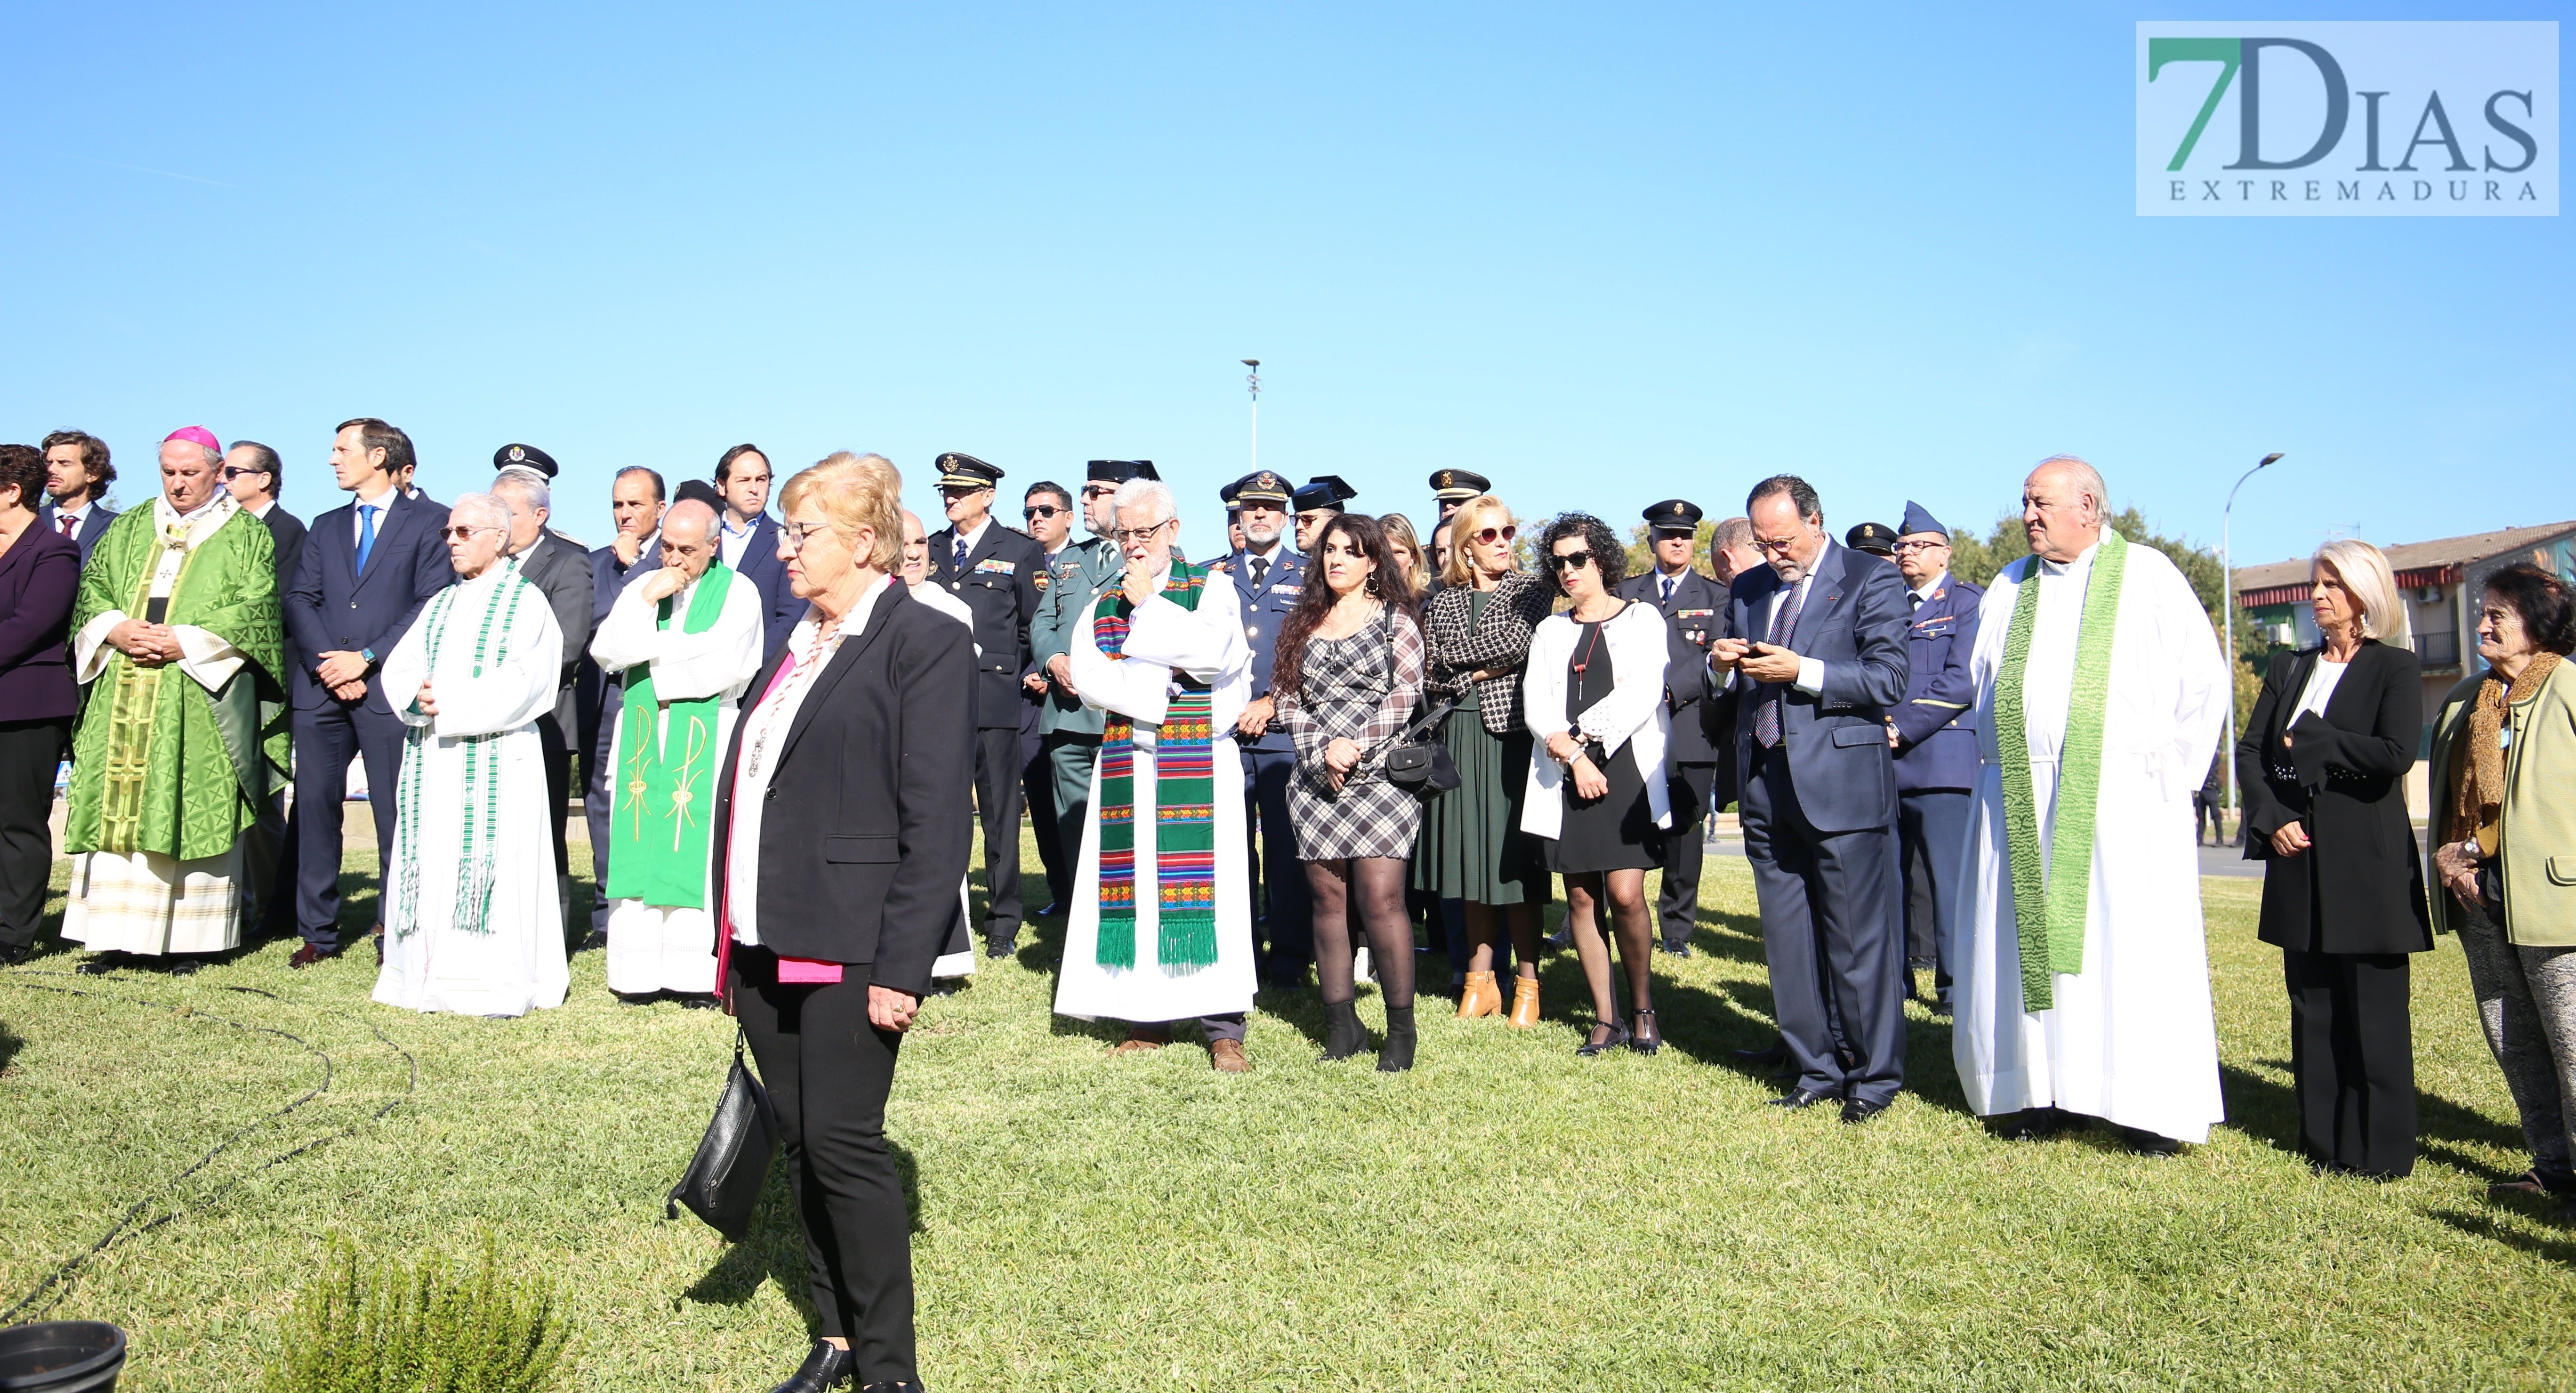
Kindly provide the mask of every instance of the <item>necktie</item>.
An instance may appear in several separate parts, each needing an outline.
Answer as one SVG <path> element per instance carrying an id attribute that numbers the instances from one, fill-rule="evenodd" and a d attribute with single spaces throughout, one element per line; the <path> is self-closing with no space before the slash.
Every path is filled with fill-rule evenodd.
<path id="1" fill-rule="evenodd" d="M 968 550 L 965 538 L 961 535 L 955 542 L 954 551 L 953 570 L 961 575 L 964 571 Z"/>
<path id="2" fill-rule="evenodd" d="M 1756 711 L 1755 738 L 1763 748 L 1778 747 L 1782 736 L 1781 704 L 1785 698 L 1786 684 L 1768 684 L 1769 688 Z M 1767 641 L 1774 646 L 1787 647 L 1794 632 L 1803 594 L 1803 582 L 1782 596 L 1774 613 Z"/>
<path id="3" fill-rule="evenodd" d="M 357 548 L 356 567 L 358 573 L 363 575 L 375 538 L 374 516 L 379 510 L 376 505 L 361 504 L 359 507 L 361 530 Z"/>
<path id="4" fill-rule="evenodd" d="M 1918 609 L 1923 602 L 1923 596 L 1917 592 L 1909 592 L 1910 609 Z"/>
<path id="5" fill-rule="evenodd" d="M 1270 563 L 1268 558 L 1256 557 L 1251 560 L 1252 581 L 1254 589 L 1259 590 L 1262 586 Z"/>
<path id="6" fill-rule="evenodd" d="M 1673 597 L 1677 584 L 1677 577 L 1666 576 L 1661 578 L 1661 598 L 1668 603 Z"/>
<path id="7" fill-rule="evenodd" d="M 66 538 L 73 538 L 77 521 L 74 515 L 65 513 L 59 515 L 60 528 L 61 534 Z"/>

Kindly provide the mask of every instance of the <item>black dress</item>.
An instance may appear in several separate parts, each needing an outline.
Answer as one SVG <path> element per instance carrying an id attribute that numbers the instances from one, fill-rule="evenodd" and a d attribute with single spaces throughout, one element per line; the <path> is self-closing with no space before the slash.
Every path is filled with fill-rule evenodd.
<path id="1" fill-rule="evenodd" d="M 1565 809 L 1559 837 L 1547 843 L 1548 868 L 1560 874 L 1650 868 L 1660 864 L 1660 831 L 1655 825 L 1645 782 L 1631 751 L 1624 744 L 1602 760 L 1596 748 L 1595 758 L 1608 783 L 1607 793 L 1597 801 L 1579 798 L 1570 774 L 1560 787 Z M 1600 623 L 1578 623 L 1567 678 L 1567 718 L 1570 724 L 1611 692 L 1616 680 L 1609 644 L 1602 639 Z"/>

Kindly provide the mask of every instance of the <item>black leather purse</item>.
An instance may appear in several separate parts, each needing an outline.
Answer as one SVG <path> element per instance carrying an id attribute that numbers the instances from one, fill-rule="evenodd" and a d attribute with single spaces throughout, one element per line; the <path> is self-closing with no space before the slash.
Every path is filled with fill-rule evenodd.
<path id="1" fill-rule="evenodd" d="M 676 1219 L 683 1204 L 730 1241 L 739 1241 L 748 1233 L 776 1146 L 779 1128 L 769 1094 L 745 1062 L 743 1039 L 738 1031 L 731 1068 L 712 1119 L 683 1178 L 666 1196 L 666 1219 Z"/>
<path id="2" fill-rule="evenodd" d="M 1382 767 L 1389 782 L 1427 801 L 1460 786 L 1461 780 L 1453 759 L 1444 742 L 1429 733 L 1457 707 L 1456 699 L 1440 702 L 1392 738 Z"/>

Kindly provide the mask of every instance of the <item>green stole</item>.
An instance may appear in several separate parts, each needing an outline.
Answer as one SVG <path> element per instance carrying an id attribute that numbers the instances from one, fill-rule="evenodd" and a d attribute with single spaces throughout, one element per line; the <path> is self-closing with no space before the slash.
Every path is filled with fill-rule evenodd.
<path id="1" fill-rule="evenodd" d="M 2044 866 L 2023 690 L 2045 564 L 2034 556 L 2018 590 L 2004 648 L 1995 701 L 1997 751 L 2005 802 L 2005 828 L 2015 905 L 2025 1012 L 2053 1008 L 2053 974 L 2082 972 L 2112 652 L 2128 542 L 2106 527 L 2091 567 L 2084 598 L 2063 742 L 2059 754 L 2049 855 Z"/>
<path id="2" fill-rule="evenodd" d="M 503 741 L 511 730 L 453 738 L 464 759 L 463 807 L 455 809 L 461 831 L 452 927 L 465 932 L 488 935 L 490 905 L 496 884 L 501 815 Z M 439 738 L 431 725 L 410 725 L 399 777 L 397 851 L 401 872 L 394 885 L 387 926 L 397 940 L 415 932 L 421 896 L 421 838 L 429 752 Z M 516 612 L 523 597 L 541 594 L 521 576 L 516 558 L 498 562 L 502 572 L 488 594 L 475 625 L 470 679 L 508 661 L 511 655 Z M 414 631 L 426 633 L 424 679 L 434 685 L 445 640 L 464 626 L 454 620 L 457 600 L 473 582 L 461 580 L 439 591 L 423 610 Z"/>
<path id="3" fill-rule="evenodd" d="M 719 697 L 669 701 L 667 735 L 659 718 L 662 710 L 648 661 L 627 670 L 618 740 L 624 779 L 612 819 L 609 895 L 659 907 L 704 908 L 712 824 L 693 809 L 712 809 Z M 716 561 L 698 582 L 680 631 L 692 635 L 707 632 L 720 618 L 735 572 Z M 658 601 L 657 628 L 670 629 L 677 595 Z"/>
<path id="4" fill-rule="evenodd" d="M 1193 971 L 1216 963 L 1214 797 L 1212 691 L 1176 673 L 1182 691 L 1170 697 L 1156 736 L 1156 827 L 1153 875 L 1158 914 L 1158 963 L 1167 970 Z M 1095 958 L 1100 967 L 1134 968 L 1137 876 L 1134 816 L 1133 721 L 1113 711 L 1106 718 L 1098 765 L 1098 923 Z M 1101 653 L 1121 661 L 1133 609 L 1120 588 L 1103 596 L 1093 610 L 1093 634 Z M 1194 613 L 1204 590 L 1208 571 L 1175 560 L 1162 597 Z"/>

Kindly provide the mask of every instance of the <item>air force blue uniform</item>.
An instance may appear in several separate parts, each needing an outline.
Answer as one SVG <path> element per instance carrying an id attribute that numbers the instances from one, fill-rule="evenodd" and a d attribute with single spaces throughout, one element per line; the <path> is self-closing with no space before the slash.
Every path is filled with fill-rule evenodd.
<path id="1" fill-rule="evenodd" d="M 1907 636 L 1909 678 L 1905 699 L 1888 717 L 1898 736 L 1895 767 L 1900 800 L 1899 829 L 1907 893 L 1902 897 L 1908 957 L 1912 963 L 1936 966 L 1936 989 L 1946 1000 L 1953 896 L 1957 893 L 1971 798 L 1980 761 L 1970 663 L 1976 643 L 1982 589 L 1944 573 L 1920 593 L 1909 592 L 1911 612 Z"/>
<path id="2" fill-rule="evenodd" d="M 1260 738 L 1237 737 L 1247 804 L 1256 826 L 1254 911 L 1259 922 L 1266 890 L 1267 931 L 1256 935 L 1256 967 L 1261 976 L 1302 971 L 1313 959 L 1310 896 L 1289 815 L 1287 795 L 1295 764 L 1295 746 L 1275 716 Z M 1306 581 L 1306 560 L 1282 541 L 1267 559 L 1260 584 L 1253 582 L 1254 558 L 1247 550 L 1231 553 L 1225 565 L 1237 590 L 1252 659 L 1251 696 L 1256 700 L 1270 696 L 1276 644 L 1286 617 L 1299 601 Z"/>

